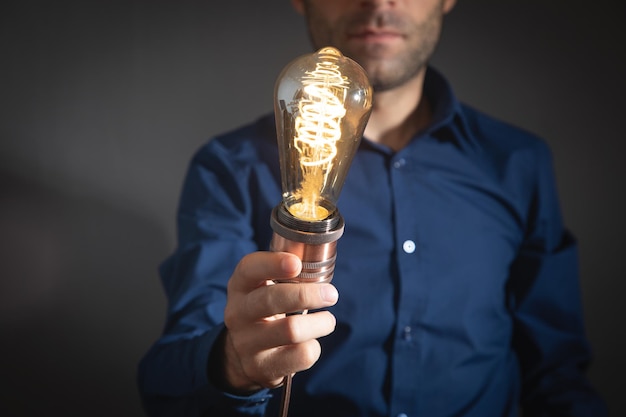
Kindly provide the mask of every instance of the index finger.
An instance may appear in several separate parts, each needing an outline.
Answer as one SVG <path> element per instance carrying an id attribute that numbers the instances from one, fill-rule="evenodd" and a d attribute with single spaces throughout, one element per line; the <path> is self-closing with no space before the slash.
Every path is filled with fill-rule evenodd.
<path id="1" fill-rule="evenodd" d="M 237 265 L 232 275 L 228 285 L 229 289 L 233 291 L 248 292 L 264 284 L 269 280 L 294 278 L 301 272 L 301 260 L 295 255 L 285 252 L 264 252 L 260 251 L 251 253 L 243 257 Z"/>

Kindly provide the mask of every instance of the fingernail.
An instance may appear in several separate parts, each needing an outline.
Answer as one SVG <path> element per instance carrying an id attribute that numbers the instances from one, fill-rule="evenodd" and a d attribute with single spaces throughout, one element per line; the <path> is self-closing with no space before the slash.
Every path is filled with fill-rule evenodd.
<path id="1" fill-rule="evenodd" d="M 335 303 L 338 299 L 338 293 L 336 289 L 333 285 L 322 285 L 321 290 L 321 297 L 323 301 L 331 303 Z"/>

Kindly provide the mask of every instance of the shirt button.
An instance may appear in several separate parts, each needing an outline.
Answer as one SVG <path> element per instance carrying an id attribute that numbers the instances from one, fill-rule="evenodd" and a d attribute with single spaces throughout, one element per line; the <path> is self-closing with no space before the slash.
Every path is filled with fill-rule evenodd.
<path id="1" fill-rule="evenodd" d="M 408 342 L 409 341 L 412 339 L 412 330 L 410 326 L 406 326 L 403 330 L 403 339 Z"/>
<path id="2" fill-rule="evenodd" d="M 398 169 L 399 168 L 403 167 L 406 163 L 406 160 L 403 158 L 400 159 L 394 162 L 393 166 Z"/>
<path id="3" fill-rule="evenodd" d="M 410 240 L 405 240 L 402 246 L 405 253 L 409 254 L 414 253 L 416 249 L 416 245 L 414 241 Z"/>

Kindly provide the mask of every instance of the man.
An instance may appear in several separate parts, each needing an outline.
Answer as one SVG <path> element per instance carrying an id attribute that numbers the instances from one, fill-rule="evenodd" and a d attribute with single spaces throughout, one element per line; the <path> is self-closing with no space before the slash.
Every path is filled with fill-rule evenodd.
<path id="1" fill-rule="evenodd" d="M 562 226 L 549 151 L 542 140 L 458 103 L 444 78 L 427 64 L 438 40 L 444 15 L 453 8 L 455 0 L 358 1 L 342 0 L 293 0 L 294 7 L 306 17 L 313 47 L 334 46 L 364 66 L 375 90 L 372 113 L 339 202 L 347 229 L 340 241 L 333 285 L 269 284 L 270 280 L 297 276 L 302 264 L 293 254 L 266 252 L 271 235 L 268 218 L 280 195 L 273 116 L 210 141 L 192 160 L 179 208 L 179 247 L 160 269 L 170 305 L 164 335 L 150 350 L 140 365 L 140 384 L 146 408 L 150 415 L 277 416 L 279 387 L 285 375 L 295 373 L 290 416 L 516 416 L 520 407 L 530 416 L 605 416 L 605 407 L 582 374 L 590 358 L 582 323 L 574 241 Z M 284 316 L 285 311 L 314 310 L 310 314 Z"/>

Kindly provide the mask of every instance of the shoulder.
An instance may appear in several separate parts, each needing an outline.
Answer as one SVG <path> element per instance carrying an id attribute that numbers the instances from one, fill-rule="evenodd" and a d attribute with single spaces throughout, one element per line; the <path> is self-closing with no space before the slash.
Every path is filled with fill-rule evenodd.
<path id="1" fill-rule="evenodd" d="M 233 163 L 247 161 L 254 159 L 263 158 L 264 154 L 275 152 L 276 138 L 274 120 L 272 115 L 265 115 L 253 122 L 241 126 L 226 132 L 221 133 L 210 139 L 200 147 L 194 156 L 195 162 L 218 159 L 225 159 Z"/>
<path id="2" fill-rule="evenodd" d="M 552 206 L 557 206 L 556 201 L 555 177 L 553 156 L 549 144 L 545 139 L 534 133 L 508 122 L 499 119 L 464 104 L 460 113 L 463 120 L 462 126 L 465 131 L 460 140 L 460 145 L 466 156 L 473 160 L 486 177 L 498 184 L 498 189 L 523 213 L 529 213 L 531 206 L 538 198 Z"/>
<path id="3" fill-rule="evenodd" d="M 544 154 L 550 153 L 549 145 L 543 138 L 532 132 L 508 122 L 501 120 L 476 109 L 466 104 L 461 104 L 462 114 L 468 133 L 473 141 L 484 150 L 491 150 L 495 152 L 507 154 L 519 152 L 528 152 Z"/>
<path id="4" fill-rule="evenodd" d="M 467 142 L 472 149 L 475 156 L 484 164 L 492 169 L 500 177 L 513 175 L 535 181 L 552 175 L 553 167 L 553 158 L 551 148 L 546 140 L 534 133 L 513 124 L 494 117 L 467 105 L 461 104 L 461 112 L 465 128 Z"/>
<path id="5" fill-rule="evenodd" d="M 461 104 L 461 112 L 464 124 L 467 130 L 468 140 L 478 147 L 480 151 L 497 159 L 525 155 L 538 163 L 548 162 L 552 158 L 550 148 L 545 139 L 534 133 L 521 127 L 489 115 L 466 104 Z"/>

